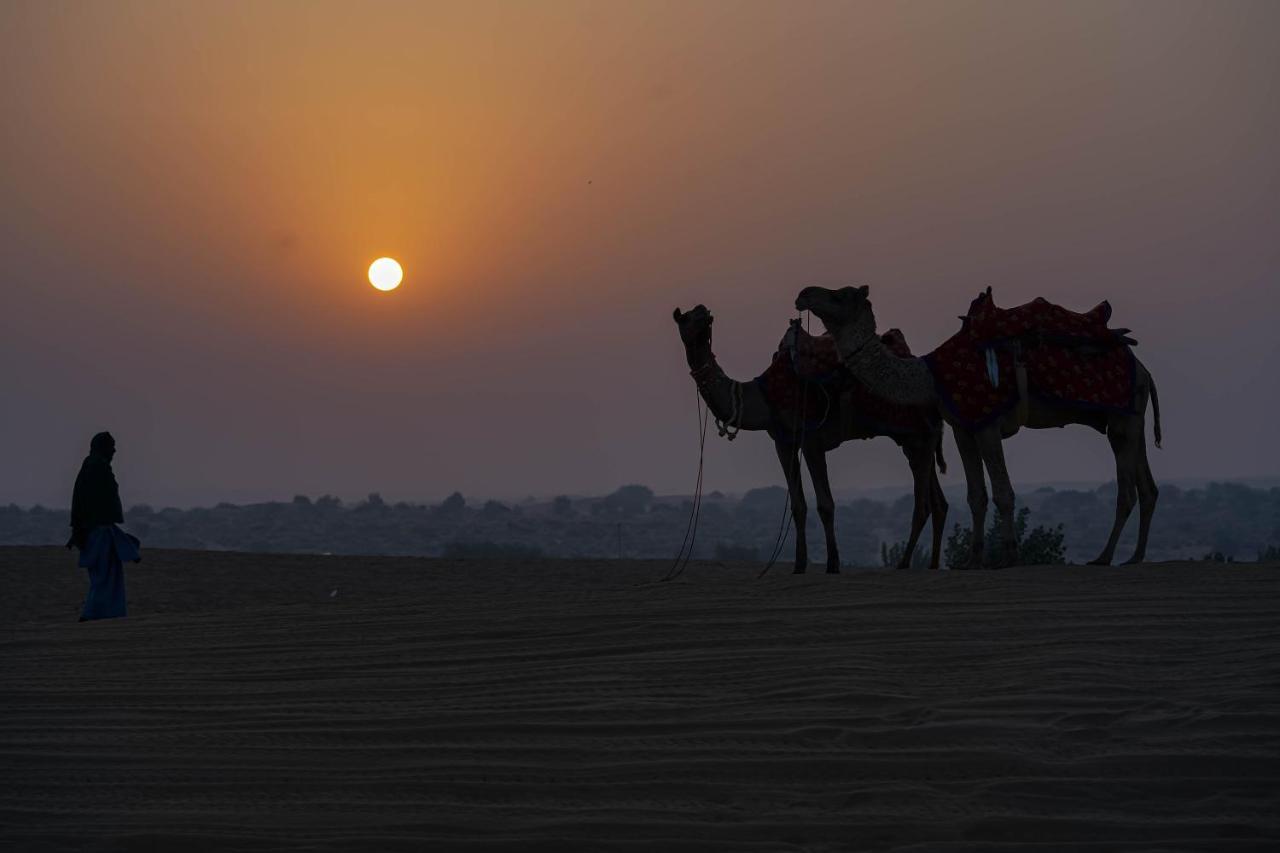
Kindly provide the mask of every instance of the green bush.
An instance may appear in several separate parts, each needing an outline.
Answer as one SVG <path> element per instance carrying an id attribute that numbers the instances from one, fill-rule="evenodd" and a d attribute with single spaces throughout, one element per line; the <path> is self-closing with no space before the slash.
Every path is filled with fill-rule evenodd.
<path id="1" fill-rule="evenodd" d="M 1038 526 L 1028 532 L 1029 508 L 1023 507 L 1018 510 L 1014 524 L 1019 563 L 1026 565 L 1056 565 L 1065 563 L 1065 532 L 1062 524 L 1052 527 Z M 944 560 L 949 569 L 964 568 L 967 564 L 972 542 L 972 531 L 970 527 L 956 524 L 947 540 L 944 551 Z M 992 518 L 984 540 L 984 564 L 994 564 L 999 543 L 999 511 L 992 514 Z"/>

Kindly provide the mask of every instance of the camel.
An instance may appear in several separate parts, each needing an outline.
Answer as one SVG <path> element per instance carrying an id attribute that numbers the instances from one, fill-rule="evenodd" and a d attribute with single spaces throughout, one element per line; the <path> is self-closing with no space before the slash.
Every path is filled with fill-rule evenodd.
<path id="1" fill-rule="evenodd" d="M 803 452 L 817 500 L 817 510 L 823 525 L 827 550 L 827 573 L 838 573 L 840 564 L 834 529 L 834 503 L 828 478 L 825 454 L 847 440 L 874 438 L 879 433 L 858 418 L 828 416 L 813 430 L 790 428 L 776 412 L 756 382 L 738 382 L 727 377 L 718 364 L 712 349 L 712 314 L 701 304 L 686 313 L 677 308 L 673 313 L 686 353 L 687 361 L 700 395 L 716 419 L 734 430 L 766 431 L 771 437 L 787 483 L 796 535 L 795 574 L 804 573 L 808 563 L 805 529 L 806 508 L 797 456 Z M 910 536 L 897 569 L 907 569 L 927 517 L 933 518 L 931 568 L 937 569 L 948 506 L 933 466 L 935 457 L 945 473 L 941 452 L 941 420 L 932 431 L 915 435 L 889 435 L 904 451 L 912 472 L 915 499 Z"/>
<path id="2" fill-rule="evenodd" d="M 902 403 L 936 406 L 943 419 L 951 425 L 966 475 L 967 496 L 973 519 L 972 549 L 967 566 L 980 568 L 984 549 L 984 527 L 987 499 L 983 470 L 989 475 L 999 518 L 1000 545 L 997 566 L 1013 565 L 1017 561 L 1014 527 L 1014 494 L 1003 455 L 1002 440 L 1016 434 L 1021 424 L 1032 429 L 1060 428 L 1074 423 L 1089 426 L 1107 436 L 1115 458 L 1118 493 L 1113 529 L 1101 554 L 1090 564 L 1110 566 L 1121 533 L 1136 502 L 1141 510 L 1136 550 L 1126 564 L 1143 562 L 1158 491 L 1146 456 L 1145 413 L 1149 398 L 1153 407 L 1155 444 L 1161 446 L 1159 402 L 1154 381 L 1148 370 L 1135 358 L 1135 393 L 1131 412 L 1093 411 L 1050 403 L 1035 397 L 1024 397 L 1019 404 L 1020 412 L 1011 411 L 987 426 L 973 431 L 960 424 L 941 402 L 931 371 L 922 358 L 902 359 L 887 350 L 875 335 L 876 321 L 867 286 L 838 288 L 807 287 L 796 298 L 796 309 L 813 311 L 835 339 L 843 364 L 875 393 Z"/>

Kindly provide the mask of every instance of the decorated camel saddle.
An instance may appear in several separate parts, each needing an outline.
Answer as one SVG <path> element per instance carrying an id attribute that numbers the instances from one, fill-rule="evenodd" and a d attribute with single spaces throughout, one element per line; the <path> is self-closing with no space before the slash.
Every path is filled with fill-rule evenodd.
<path id="1" fill-rule="evenodd" d="M 848 434 L 860 429 L 870 434 L 913 434 L 933 429 L 935 418 L 930 410 L 888 402 L 873 394 L 842 365 L 834 339 L 830 334 L 815 336 L 803 331 L 798 320 L 793 320 L 774 355 L 770 367 L 755 380 L 773 409 L 782 429 L 793 431 L 793 424 L 802 424 L 805 430 L 814 430 L 833 417 L 841 420 L 843 432 Z M 880 336 L 882 342 L 901 358 L 914 357 L 901 330 L 891 329 Z"/>
<path id="2" fill-rule="evenodd" d="M 984 426 L 1033 397 L 1057 405 L 1104 411 L 1131 411 L 1135 392 L 1135 361 L 1130 346 L 1137 342 L 1128 336 L 1129 330 L 1108 328 L 1112 307 L 1105 301 L 1086 313 L 1075 313 L 1041 298 L 1009 310 L 996 307 L 989 288 L 972 302 L 959 332 L 924 358 L 933 374 L 940 398 L 954 416 L 971 429 Z"/>

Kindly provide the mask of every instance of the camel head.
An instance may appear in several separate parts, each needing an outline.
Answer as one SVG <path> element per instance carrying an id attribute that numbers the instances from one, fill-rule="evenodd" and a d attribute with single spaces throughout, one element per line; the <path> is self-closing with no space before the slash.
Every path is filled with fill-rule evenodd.
<path id="1" fill-rule="evenodd" d="M 841 330 L 854 323 L 866 323 L 869 316 L 872 330 L 874 327 L 874 317 L 868 296 L 869 287 L 865 285 L 859 287 L 844 287 L 836 290 L 814 286 L 804 288 L 797 297 L 795 304 L 796 309 L 800 311 L 807 310 L 812 311 L 832 334 L 838 334 Z"/>
<path id="2" fill-rule="evenodd" d="M 677 308 L 673 311 L 673 317 L 678 327 L 680 336 L 687 350 L 692 351 L 699 348 L 706 348 L 710 346 L 711 336 L 711 328 L 715 318 L 704 305 L 700 304 L 687 312 L 683 312 Z"/>

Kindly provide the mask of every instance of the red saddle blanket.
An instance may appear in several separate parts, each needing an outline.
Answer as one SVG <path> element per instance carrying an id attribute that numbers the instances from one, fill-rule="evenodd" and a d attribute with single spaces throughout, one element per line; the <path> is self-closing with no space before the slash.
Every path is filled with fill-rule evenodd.
<path id="1" fill-rule="evenodd" d="M 781 342 L 769 368 L 755 380 L 769 402 L 779 426 L 789 432 L 802 422 L 804 429 L 816 429 L 827 419 L 840 418 L 847 432 L 861 431 L 868 435 L 889 434 L 912 434 L 932 430 L 936 415 L 930 410 L 891 403 L 873 394 L 842 366 L 834 339 L 830 335 L 812 336 L 794 324 Z M 893 329 L 881 335 L 881 340 L 901 357 L 913 357 L 901 331 Z"/>
<path id="2" fill-rule="evenodd" d="M 1019 398 L 1016 363 L 1019 358 L 1025 367 L 1028 396 L 1059 405 L 1106 411 L 1132 411 L 1135 386 L 1135 361 L 1125 331 L 1107 328 L 1112 309 L 1106 301 L 1080 315 L 1040 298 L 1012 309 L 997 308 L 988 289 L 972 303 L 959 332 L 923 358 L 930 367 L 942 402 L 964 424 L 974 429 L 993 421 L 1017 405 Z M 995 354 L 994 374 L 997 381 L 993 384 L 988 352 Z"/>

